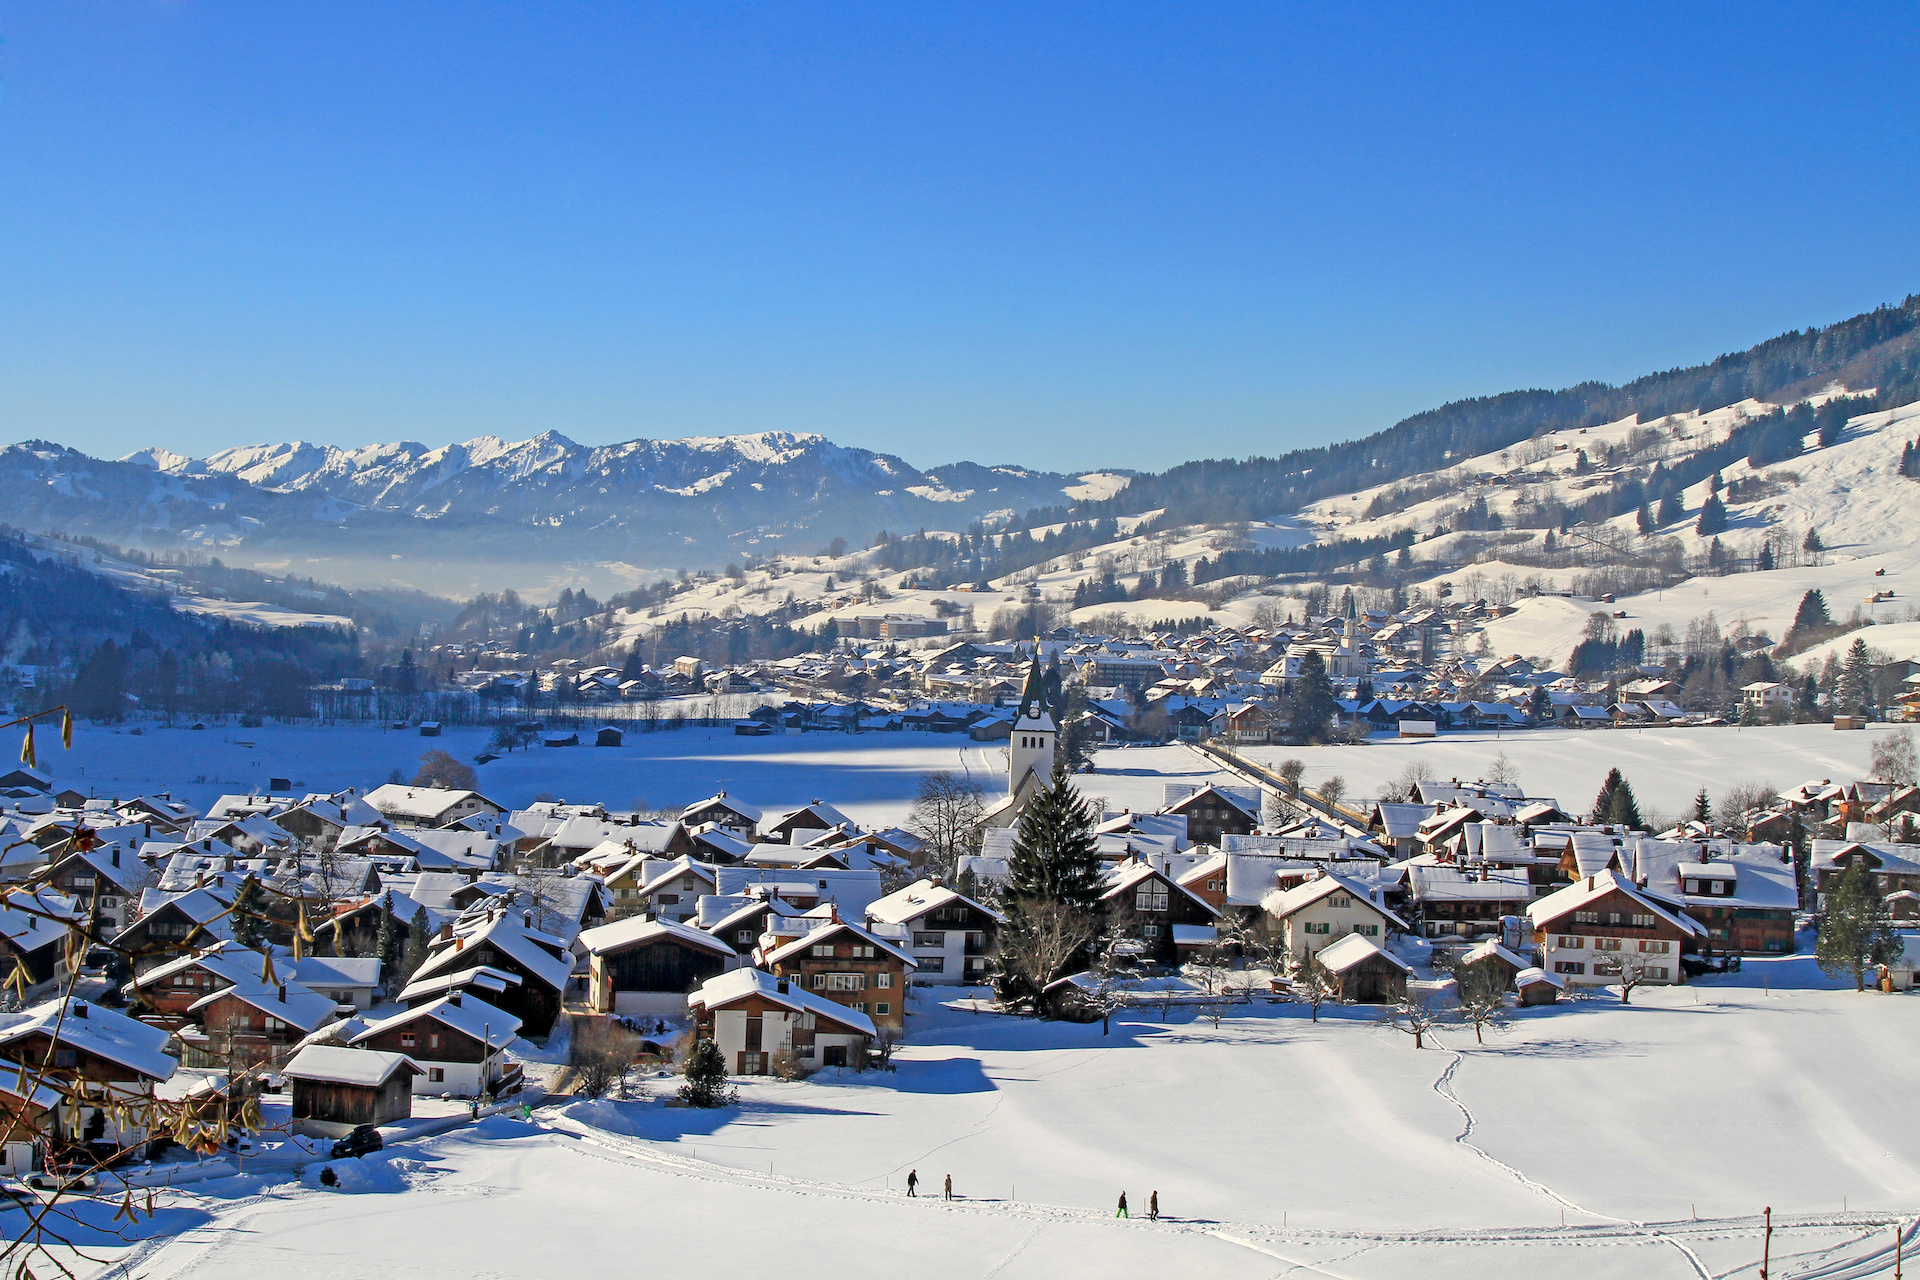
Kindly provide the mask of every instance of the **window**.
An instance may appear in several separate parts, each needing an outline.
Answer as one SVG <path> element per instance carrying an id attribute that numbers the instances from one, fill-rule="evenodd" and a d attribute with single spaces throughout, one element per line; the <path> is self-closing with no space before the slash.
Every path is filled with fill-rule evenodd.
<path id="1" fill-rule="evenodd" d="M 1669 972 L 1666 966 L 1650 966 L 1647 970 L 1647 975 L 1650 980 L 1659 981 L 1668 981 Z"/>
<path id="2" fill-rule="evenodd" d="M 880 1016 L 886 1016 L 890 1014 L 890 1004 L 886 1002 L 879 1002 L 874 1007 L 875 1013 Z"/>
<path id="3" fill-rule="evenodd" d="M 737 929 L 735 935 L 737 943 L 750 943 L 753 938 L 753 931 L 749 928 Z"/>
<path id="4" fill-rule="evenodd" d="M 427 1038 L 427 1047 L 430 1049 L 438 1049 L 442 1047 L 442 1035 L 438 1033 L 430 1033 Z"/>
<path id="5" fill-rule="evenodd" d="M 1698 894 L 1702 892 L 1701 887 L 1701 881 L 1694 878 L 1688 878 L 1685 882 L 1685 892 L 1689 894 Z"/>
<path id="6" fill-rule="evenodd" d="M 827 975 L 822 973 L 817 973 L 812 976 L 812 986 L 816 989 L 825 989 L 827 985 Z"/>
<path id="7" fill-rule="evenodd" d="M 876 975 L 875 984 L 877 988 L 884 989 L 889 989 L 891 985 L 892 974 L 889 972 L 881 972 Z"/>
<path id="8" fill-rule="evenodd" d="M 918 973 L 924 974 L 944 972 L 944 957 L 940 956 L 919 957 Z"/>
<path id="9" fill-rule="evenodd" d="M 1210 891 L 1220 891 L 1224 890 L 1224 881 L 1217 879 L 1209 879 L 1206 883 L 1206 888 Z"/>
<path id="10" fill-rule="evenodd" d="M 1332 908 L 1347 908 L 1352 906 L 1352 900 L 1348 895 L 1337 894 L 1331 896 L 1328 900 L 1328 906 Z"/>
<path id="11" fill-rule="evenodd" d="M 1618 912 L 1609 912 L 1607 915 L 1607 923 L 1611 925 L 1619 925 L 1622 920 L 1622 915 Z"/>
<path id="12" fill-rule="evenodd" d="M 1605 976 L 1610 977 L 1617 976 L 1621 973 L 1620 961 L 1616 959 L 1603 959 L 1595 962 L 1593 971 L 1596 976 Z"/>
<path id="13" fill-rule="evenodd" d="M 1136 909 L 1144 911 L 1166 911 L 1168 907 L 1168 895 L 1164 886 L 1156 883 L 1150 883 L 1141 886 L 1136 892 Z"/>
<path id="14" fill-rule="evenodd" d="M 410 1032 L 401 1033 L 400 1040 L 400 1044 L 403 1049 L 412 1048 L 416 1046 L 416 1036 Z"/>
<path id="15" fill-rule="evenodd" d="M 1657 922 L 1655 916 L 1648 914 L 1634 914 L 1631 918 L 1631 922 L 1635 927 L 1646 928 L 1654 928 Z"/>
<path id="16" fill-rule="evenodd" d="M 1559 974 L 1585 974 L 1585 963 L 1576 961 L 1555 961 L 1555 972 Z"/>
<path id="17" fill-rule="evenodd" d="M 913 937 L 913 946 L 918 947 L 940 948 L 945 946 L 945 932 L 914 932 Z"/>
<path id="18" fill-rule="evenodd" d="M 1585 924 L 1599 924 L 1599 913 L 1590 911 L 1580 911 L 1575 913 L 1574 919 L 1576 923 Z"/>
<path id="19" fill-rule="evenodd" d="M 1578 936 L 1569 936 L 1563 935 L 1556 938 L 1556 947 L 1563 949 L 1584 949 L 1585 940 Z"/>
<path id="20" fill-rule="evenodd" d="M 1330 924 L 1326 922 L 1319 922 L 1307 921 L 1304 926 L 1304 931 L 1310 935 L 1324 935 L 1330 933 Z"/>
<path id="21" fill-rule="evenodd" d="M 1380 927 L 1376 924 L 1357 924 L 1352 927 L 1354 933 L 1369 937 L 1378 936 Z"/>
<path id="22" fill-rule="evenodd" d="M 1644 953 L 1653 954 L 1667 954 L 1670 947 L 1669 942 L 1661 940 L 1644 940 L 1639 943 L 1639 950 Z"/>
<path id="23" fill-rule="evenodd" d="M 661 905 L 678 905 L 680 901 L 680 895 L 676 894 L 661 893 L 657 895 L 657 902 Z"/>
<path id="24" fill-rule="evenodd" d="M 815 957 L 820 957 L 831 958 L 835 953 L 834 946 L 829 943 L 827 944 L 816 944 L 811 949 L 811 954 Z"/>
<path id="25" fill-rule="evenodd" d="M 52 1065 L 56 1067 L 73 1067 L 77 1065 L 77 1054 L 75 1050 L 69 1049 L 55 1049 L 52 1056 Z"/>
<path id="26" fill-rule="evenodd" d="M 834 991 L 856 991 L 864 989 L 864 975 L 857 973 L 837 973 L 827 975 L 827 989 Z"/>
<path id="27" fill-rule="evenodd" d="M 430 1083 L 439 1083 L 444 1082 L 444 1068 L 428 1068 L 428 1075 Z"/>
<path id="28" fill-rule="evenodd" d="M 1621 950 L 1621 940 L 1617 938 L 1600 937 L 1593 940 L 1593 950 L 1605 952 L 1616 952 Z"/>
<path id="29" fill-rule="evenodd" d="M 264 1029 L 270 1032 L 282 1031 L 287 1029 L 287 1024 L 279 1018 L 267 1015 L 264 1019 Z"/>

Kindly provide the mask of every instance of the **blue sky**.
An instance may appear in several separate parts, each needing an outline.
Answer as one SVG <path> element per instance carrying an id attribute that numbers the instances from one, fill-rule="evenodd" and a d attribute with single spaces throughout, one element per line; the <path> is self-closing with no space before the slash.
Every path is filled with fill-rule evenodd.
<path id="1" fill-rule="evenodd" d="M 0 16 L 0 439 L 49 438 L 105 455 L 156 443 L 186 453 L 294 437 L 340 444 L 560 431 L 582 442 L 775 429 L 815 431 L 927 465 L 963 458 L 1054 467 L 1161 466 L 1190 457 L 1269 453 L 1364 433 L 1453 397 L 1635 374 L 1712 357 L 1792 327 L 1829 322 L 1920 288 L 1911 71 L 1920 52 L 1920 9 L 1888 6 L 762 5 L 22 2 Z"/>

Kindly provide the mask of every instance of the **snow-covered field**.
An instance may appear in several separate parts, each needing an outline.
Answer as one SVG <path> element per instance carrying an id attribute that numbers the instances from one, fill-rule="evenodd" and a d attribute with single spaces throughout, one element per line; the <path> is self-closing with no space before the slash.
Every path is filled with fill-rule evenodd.
<path id="1" fill-rule="evenodd" d="M 739 737 L 724 729 L 687 729 L 675 732 L 628 733 L 622 747 L 535 748 L 514 752 L 477 769 L 482 791 L 505 805 L 521 806 L 544 794 L 621 809 L 639 802 L 658 807 L 681 806 L 724 789 L 766 809 L 826 800 L 870 828 L 902 822 L 924 772 L 945 769 L 972 775 L 991 796 L 1005 792 L 1005 746 L 975 742 L 961 735 L 907 733 Z M 410 779 L 423 753 L 437 748 L 469 761 L 486 749 L 487 730 L 450 728 L 433 740 L 375 725 L 215 727 L 203 731 L 142 725 L 140 735 L 84 723 L 77 726 L 71 752 L 43 738 L 40 759 L 61 783 L 110 797 L 165 790 L 202 808 L 220 794 L 267 789 L 270 778 L 287 778 L 296 791 L 332 791 L 383 784 L 394 769 Z M 1114 807 L 1158 809 L 1168 782 L 1199 782 L 1220 775 L 1185 747 L 1103 752 L 1101 776 L 1086 779 L 1087 793 L 1106 796 Z"/>
<path id="2" fill-rule="evenodd" d="M 1217 1028 L 1187 1012 L 1123 1014 L 1112 1027 L 1044 1024 L 921 1005 L 894 1074 L 746 1085 L 738 1108 L 702 1113 L 637 1102 L 574 1103 L 543 1108 L 534 1128 L 503 1118 L 370 1157 L 359 1195 L 242 1178 L 164 1196 L 161 1223 L 177 1234 L 134 1248 L 132 1275 L 252 1278 L 294 1265 L 316 1280 L 394 1276 L 543 1277 L 605 1273 L 643 1255 L 700 1271 L 767 1256 L 793 1277 L 1148 1275 L 1711 1277 L 1754 1275 L 1762 1206 L 1775 1209 L 1774 1276 L 1890 1274 L 1890 1220 L 1920 1207 L 1920 1118 L 1900 1102 L 1916 1075 L 1910 1048 L 1920 1030 L 1920 999 L 1829 990 L 1804 958 L 1784 958 L 1696 987 L 1637 992 L 1633 1008 L 1600 1001 L 1526 1012 L 1482 1048 L 1456 1029 L 1422 1052 L 1357 1009 L 1326 1010 L 1316 1026 L 1300 1006 L 1238 1006 Z M 1165 1222 L 1142 1221 L 1149 1192 L 1158 1190 Z M 1125 1189 L 1137 1218 L 1116 1222 L 1112 1205 Z M 919 1170 L 922 1200 L 903 1198 L 907 1170 Z M 960 1200 L 938 1200 L 947 1173 Z"/>
<path id="3" fill-rule="evenodd" d="M 1824 724 L 1753 727 L 1710 727 L 1450 733 L 1434 739 L 1376 738 L 1363 746 L 1246 747 L 1241 754 L 1264 765 L 1298 757 L 1306 766 L 1304 784 L 1311 789 L 1336 773 L 1346 781 L 1348 796 L 1378 798 L 1385 783 L 1416 762 L 1426 778 L 1480 778 L 1502 751 L 1517 768 L 1519 782 L 1531 795 L 1552 797 L 1583 809 L 1592 801 L 1610 768 L 1619 767 L 1632 785 L 1642 809 L 1673 817 L 1690 808 L 1697 790 L 1704 786 L 1715 801 L 1733 784 L 1768 783 L 1782 790 L 1808 779 L 1852 780 L 1866 777 L 1871 745 L 1887 728 L 1842 733 Z"/>

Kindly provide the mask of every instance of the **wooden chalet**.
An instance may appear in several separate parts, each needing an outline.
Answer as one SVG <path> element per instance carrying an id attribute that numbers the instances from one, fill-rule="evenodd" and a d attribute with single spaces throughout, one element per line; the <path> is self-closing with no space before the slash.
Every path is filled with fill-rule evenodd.
<path id="1" fill-rule="evenodd" d="M 757 960 L 777 977 L 792 980 L 812 994 L 854 1010 L 869 1018 L 877 1029 L 897 1035 L 903 1031 L 906 987 L 918 965 L 909 952 L 863 927 L 840 919 L 835 909 L 828 907 L 825 922 L 797 937 L 774 936 L 762 942 Z"/>
<path id="2" fill-rule="evenodd" d="M 85 1001 L 66 996 L 0 1017 L 0 1112 L 5 1113 L 8 1142 L 27 1134 L 58 1154 L 75 1154 L 97 1163 L 110 1163 L 138 1151 L 155 1135 L 147 1127 L 156 1085 L 170 1080 L 179 1063 L 164 1053 L 168 1033 Z M 18 1163 L 18 1152 L 7 1152 L 9 1166 Z"/>
<path id="3" fill-rule="evenodd" d="M 581 932 L 578 940 L 589 956 L 589 1005 L 594 1011 L 629 1016 L 680 1016 L 687 1011 L 687 995 L 737 961 L 736 951 L 726 942 L 686 923 L 630 918 Z"/>
<path id="4" fill-rule="evenodd" d="M 1173 965 L 1213 942 L 1217 912 L 1207 901 L 1175 882 L 1168 874 L 1147 862 L 1132 860 L 1116 865 L 1113 881 L 1101 897 L 1101 909 L 1110 922 L 1121 923 L 1137 947 L 1136 956 L 1145 963 Z"/>
<path id="5" fill-rule="evenodd" d="M 1644 980 L 1653 984 L 1685 982 L 1682 953 L 1697 948 L 1707 931 L 1685 911 L 1659 901 L 1638 889 L 1624 876 L 1610 870 L 1602 870 L 1535 902 L 1528 910 L 1536 946 L 1544 958 L 1543 968 L 1571 985 L 1604 985 L 1620 976 L 1619 954 L 1632 952 L 1646 965 Z"/>
<path id="6" fill-rule="evenodd" d="M 1340 999 L 1348 1003 L 1377 1004 L 1397 1002 L 1405 996 L 1407 979 L 1411 976 L 1411 967 L 1375 943 L 1371 938 L 1356 934 L 1349 934 L 1316 953 L 1314 962 L 1330 973 L 1339 985 Z"/>
<path id="7" fill-rule="evenodd" d="M 498 969 L 514 975 L 520 982 L 500 993 L 500 1007 L 522 1019 L 523 1033 L 531 1037 L 545 1037 L 558 1017 L 573 967 L 566 946 L 548 935 L 535 932 L 525 914 L 515 914 L 496 907 L 479 920 L 467 920 L 451 925 L 433 944 L 428 957 L 413 976 L 413 982 L 477 967 Z"/>
<path id="8" fill-rule="evenodd" d="M 421 1068 L 410 1085 L 415 1093 L 464 1097 L 499 1096 L 519 1090 L 521 1065 L 505 1061 L 504 1052 L 519 1033 L 520 1019 L 479 999 L 456 992 L 371 1023 L 348 1040 L 351 1047 L 405 1056 Z"/>
<path id="9" fill-rule="evenodd" d="M 987 981 L 1004 917 L 996 911 L 932 879 L 922 879 L 870 903 L 866 912 L 867 924 L 875 932 L 909 948 L 916 965 L 911 981 L 918 985 L 977 984 Z"/>
<path id="10" fill-rule="evenodd" d="M 710 980 L 688 999 L 698 1038 L 715 1043 L 734 1075 L 766 1075 L 784 1064 L 803 1074 L 822 1067 L 863 1067 L 877 1031 L 872 1019 L 855 1008 L 827 999 L 795 979 L 777 977 L 757 969 L 742 967 Z"/>
<path id="11" fill-rule="evenodd" d="M 1162 812 L 1186 818 L 1188 840 L 1194 844 L 1219 845 L 1223 835 L 1248 835 L 1258 830 L 1261 815 L 1257 810 L 1249 812 L 1248 801 L 1212 785 L 1202 787 L 1175 803 L 1165 806 Z"/>

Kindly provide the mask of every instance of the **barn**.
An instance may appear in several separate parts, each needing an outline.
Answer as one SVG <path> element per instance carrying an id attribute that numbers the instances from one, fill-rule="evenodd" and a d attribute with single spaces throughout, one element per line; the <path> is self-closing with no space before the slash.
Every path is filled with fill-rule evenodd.
<path id="1" fill-rule="evenodd" d="M 412 1078 L 423 1070 L 404 1054 L 312 1044 L 301 1049 L 281 1072 L 291 1084 L 291 1106 L 295 1132 L 306 1136 L 341 1137 L 363 1124 L 382 1125 L 412 1117 Z"/>
<path id="2" fill-rule="evenodd" d="M 1331 973 L 1340 984 L 1340 997 L 1344 1002 L 1368 1004 L 1392 1003 L 1403 998 L 1411 971 L 1409 966 L 1361 934 L 1349 934 L 1317 953 L 1314 960 Z"/>

